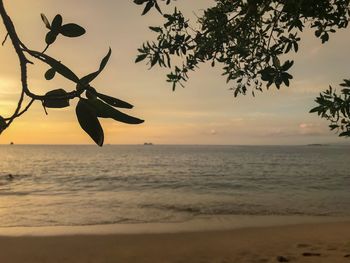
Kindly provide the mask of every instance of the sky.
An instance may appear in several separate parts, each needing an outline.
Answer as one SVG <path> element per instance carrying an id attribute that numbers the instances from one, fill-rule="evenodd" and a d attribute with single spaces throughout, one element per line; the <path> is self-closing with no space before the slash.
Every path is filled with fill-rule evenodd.
<path id="1" fill-rule="evenodd" d="M 326 45 L 322 45 L 314 36 L 312 30 L 305 30 L 299 53 L 292 56 L 295 62 L 292 72 L 294 79 L 289 87 L 283 87 L 280 91 L 273 88 L 254 97 L 250 95 L 234 98 L 233 94 L 221 73 L 221 67 L 212 68 L 208 65 L 202 65 L 200 69 L 191 74 L 185 88 L 178 88 L 174 93 L 166 80 L 167 70 L 160 69 L 148 70 L 148 65 L 134 63 L 138 49 L 145 40 L 152 40 L 155 36 L 147 27 L 162 24 L 161 16 L 153 10 L 146 16 L 141 16 L 142 9 L 130 0 L 119 1 L 103 0 L 37 0 L 33 1 L 13 0 L 4 0 L 5 7 L 12 18 L 21 39 L 30 49 L 41 50 L 45 47 L 45 37 L 46 31 L 39 14 L 44 12 L 50 21 L 58 13 L 62 15 L 64 23 L 74 22 L 83 26 L 88 32 L 82 37 L 74 39 L 59 37 L 55 44 L 48 50 L 48 54 L 60 60 L 74 70 L 80 77 L 96 70 L 101 59 L 111 46 L 113 52 L 110 61 L 103 73 L 92 84 L 97 90 L 127 101 L 134 105 L 134 109 L 123 112 L 146 120 L 144 124 L 133 126 L 109 120 L 101 120 L 105 133 L 105 144 L 142 144 L 147 141 L 157 144 L 214 144 L 265 145 L 327 143 L 343 143 L 347 141 L 328 130 L 328 122 L 308 113 L 315 105 L 314 98 L 329 85 L 336 87 L 345 78 L 349 78 L 350 40 L 349 29 L 337 32 Z M 47 117 L 40 102 L 36 102 L 29 111 L 15 121 L 0 137 L 0 144 L 7 144 L 12 141 L 18 144 L 93 144 L 92 140 L 86 135 L 77 122 L 74 107 L 77 101 L 71 101 L 72 107 L 61 109 L 49 109 Z M 9 40 L 4 47 L 0 47 L 0 115 L 6 117 L 14 111 L 21 91 L 18 60 Z M 74 85 L 60 77 L 48 82 L 43 76 L 48 67 L 36 61 L 35 66 L 29 66 L 28 80 L 32 91 L 42 95 L 52 89 L 63 88 L 69 91 L 75 89 Z M 211 0 L 191 1 L 179 0 L 175 3 L 186 15 L 193 18 L 195 14 L 199 14 L 207 7 L 215 3 Z M 6 36 L 2 23 L 0 29 L 0 37 Z"/>

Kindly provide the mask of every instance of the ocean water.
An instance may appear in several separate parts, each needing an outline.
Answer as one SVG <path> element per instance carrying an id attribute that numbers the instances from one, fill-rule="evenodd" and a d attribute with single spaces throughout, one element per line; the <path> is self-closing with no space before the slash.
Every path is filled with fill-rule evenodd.
<path id="1" fill-rule="evenodd" d="M 350 146 L 167 146 L 163 145 L 145 146 L 117 146 L 107 145 L 102 148 L 91 146 L 40 146 L 2 145 L 0 149 L 0 227 L 75 226 L 116 224 L 155 223 L 175 223 L 201 218 L 218 218 L 224 216 L 323 216 L 350 217 Z M 12 174 L 13 178 L 9 178 L 7 174 Z"/>

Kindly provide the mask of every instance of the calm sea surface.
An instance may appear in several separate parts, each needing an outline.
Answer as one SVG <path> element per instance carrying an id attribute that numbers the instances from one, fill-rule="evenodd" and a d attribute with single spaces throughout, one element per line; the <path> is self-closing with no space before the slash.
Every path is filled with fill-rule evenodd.
<path id="1" fill-rule="evenodd" d="M 65 226 L 155 222 L 159 223 L 178 222 L 204 217 L 218 217 L 228 215 L 282 215 L 329 216 L 350 216 L 350 146 L 145 146 L 107 146 L 100 148 L 93 146 L 14 146 L 0 146 L 0 227 L 21 226 Z M 7 177 L 12 173 L 13 179 Z"/>

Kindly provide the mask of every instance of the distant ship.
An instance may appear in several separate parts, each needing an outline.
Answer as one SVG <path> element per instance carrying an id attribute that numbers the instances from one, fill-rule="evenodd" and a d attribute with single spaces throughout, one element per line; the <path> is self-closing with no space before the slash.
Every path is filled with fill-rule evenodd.
<path id="1" fill-rule="evenodd" d="M 145 142 L 144 145 L 147 146 L 152 146 L 154 144 L 150 142 Z"/>
<path id="2" fill-rule="evenodd" d="M 14 145 L 14 142 L 10 142 L 10 145 Z"/>

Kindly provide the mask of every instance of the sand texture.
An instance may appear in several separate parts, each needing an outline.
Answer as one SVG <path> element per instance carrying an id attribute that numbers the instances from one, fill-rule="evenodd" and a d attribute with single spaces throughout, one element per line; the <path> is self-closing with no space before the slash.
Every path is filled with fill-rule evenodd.
<path id="1" fill-rule="evenodd" d="M 350 262 L 350 223 L 324 223 L 320 224 L 310 224 L 286 226 L 238 229 L 227 231 L 214 231 L 186 233 L 156 234 L 88 235 L 37 237 L 0 237 L 0 262 L 9 263 L 49 263 L 53 262 L 96 263 L 126 263 L 130 262 L 163 263 L 169 262 L 180 263 L 223 263 L 306 262 L 328 263 Z"/>

